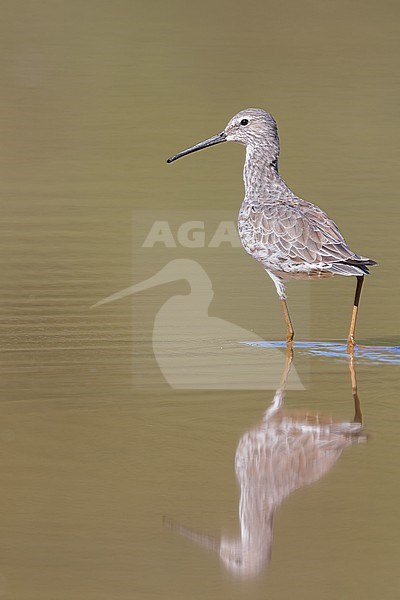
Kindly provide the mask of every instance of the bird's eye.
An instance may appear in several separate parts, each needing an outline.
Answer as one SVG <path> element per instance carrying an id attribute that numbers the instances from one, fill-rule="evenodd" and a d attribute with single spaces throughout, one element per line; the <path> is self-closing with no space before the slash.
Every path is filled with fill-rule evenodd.
<path id="1" fill-rule="evenodd" d="M 245 126 L 249 123 L 248 119 L 242 119 L 240 123 L 243 126 Z"/>

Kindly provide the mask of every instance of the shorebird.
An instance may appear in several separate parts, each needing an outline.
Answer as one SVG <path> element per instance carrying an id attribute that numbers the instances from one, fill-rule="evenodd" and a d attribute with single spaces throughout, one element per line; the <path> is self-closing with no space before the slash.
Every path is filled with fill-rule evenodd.
<path id="1" fill-rule="evenodd" d="M 239 516 L 240 524 L 240 536 L 235 539 L 223 537 L 218 539 L 202 532 L 194 531 L 168 517 L 164 517 L 164 523 L 173 530 L 217 553 L 229 571 L 248 577 L 255 576 L 269 564 L 272 552 L 274 518 L 276 511 L 286 498 L 295 491 L 318 481 L 331 470 L 346 448 L 368 440 L 362 425 L 362 416 L 357 386 L 353 354 L 349 362 L 354 408 L 354 420 L 335 422 L 331 417 L 307 411 L 297 412 L 285 409 L 283 404 L 286 382 L 292 361 L 290 350 L 286 355 L 285 366 L 279 387 L 270 406 L 265 412 L 260 423 L 244 434 L 238 443 L 235 456 L 235 471 L 240 490 Z"/>
<path id="2" fill-rule="evenodd" d="M 155 287 L 181 280 L 186 280 L 190 287 L 190 294 L 174 295 L 167 300 L 158 311 L 155 317 L 152 335 L 152 348 L 159 368 L 168 384 L 175 389 L 240 389 L 248 390 L 275 389 L 279 378 L 281 355 L 279 348 L 259 349 L 248 346 L 261 344 L 263 340 L 254 333 L 226 320 L 209 315 L 209 308 L 214 294 L 211 280 L 202 266 L 198 262 L 188 259 L 174 259 L 164 265 L 160 271 L 144 281 L 139 282 L 99 301 L 92 308 L 100 306 Z M 297 372 L 293 370 L 291 374 L 290 385 L 291 389 L 304 389 Z"/>
<path id="3" fill-rule="evenodd" d="M 246 157 L 243 174 L 245 189 L 245 197 L 240 210 L 238 220 L 239 235 L 246 251 L 261 264 L 275 284 L 278 295 L 281 300 L 286 327 L 286 344 L 291 347 L 294 337 L 294 330 L 287 306 L 285 284 L 289 279 L 310 279 L 331 277 L 335 275 L 356 276 L 357 282 L 348 340 L 348 350 L 353 349 L 357 314 L 364 275 L 369 274 L 368 267 L 377 264 L 375 261 L 352 252 L 335 223 L 317 206 L 298 197 L 288 186 L 279 174 L 278 167 L 280 145 L 276 122 L 269 113 L 261 109 L 250 108 L 239 112 L 233 117 L 222 132 L 168 158 L 168 164 L 187 154 L 227 141 L 238 142 L 246 146 Z"/>

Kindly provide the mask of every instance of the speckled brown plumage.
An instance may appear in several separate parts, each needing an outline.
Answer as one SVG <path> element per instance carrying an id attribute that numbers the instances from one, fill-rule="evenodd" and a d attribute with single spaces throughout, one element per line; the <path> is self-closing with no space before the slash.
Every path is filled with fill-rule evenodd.
<path id="1" fill-rule="evenodd" d="M 283 304 L 288 344 L 293 340 L 294 332 L 286 304 L 285 283 L 291 279 L 309 279 L 331 277 L 335 275 L 357 276 L 357 288 L 348 342 L 350 347 L 354 345 L 354 331 L 360 294 L 364 275 L 369 273 L 368 267 L 377 264 L 373 260 L 351 251 L 335 223 L 319 207 L 296 196 L 281 177 L 278 170 L 280 146 L 276 123 L 272 116 L 264 110 L 251 108 L 240 112 L 232 118 L 222 132 L 170 158 L 169 162 L 200 149 L 227 141 L 239 142 L 246 146 L 246 158 L 244 170 L 245 197 L 239 213 L 238 224 L 239 234 L 245 250 L 260 263 L 273 280 Z"/>

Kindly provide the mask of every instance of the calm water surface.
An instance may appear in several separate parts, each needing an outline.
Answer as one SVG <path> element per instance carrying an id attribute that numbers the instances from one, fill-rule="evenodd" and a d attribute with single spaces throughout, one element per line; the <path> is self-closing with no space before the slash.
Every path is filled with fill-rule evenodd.
<path id="1" fill-rule="evenodd" d="M 398 188 L 395 151 L 398 128 L 398 37 L 394 31 L 399 9 L 395 3 L 294 3 L 241 5 L 187 4 L 101 3 L 7 3 L 1 22 L 2 131 L 1 158 L 1 405 L 0 596 L 17 600 L 206 598 L 395 599 L 399 588 L 399 449 Z M 336 220 L 353 249 L 381 263 L 365 284 L 358 327 L 361 348 L 355 362 L 365 432 L 356 440 L 339 430 L 319 457 L 321 471 L 306 475 L 311 437 L 301 444 L 297 466 L 275 465 L 270 473 L 255 460 L 252 473 L 242 473 L 256 530 L 268 526 L 245 578 L 225 555 L 220 540 L 239 540 L 239 488 L 235 473 L 235 453 L 243 436 L 251 436 L 273 399 L 286 360 L 280 344 L 284 330 L 274 286 L 242 250 L 228 243 L 210 249 L 209 243 L 220 221 L 234 222 L 243 194 L 241 178 L 244 148 L 227 144 L 167 166 L 164 158 L 221 130 L 234 113 L 250 104 L 271 110 L 279 122 L 282 147 L 281 172 L 297 193 L 321 205 Z M 289 300 L 299 341 L 284 403 L 289 412 L 351 423 L 355 413 L 349 368 L 341 344 L 347 333 L 355 282 L 344 278 L 315 284 L 301 283 L 289 286 Z M 158 285 L 90 310 L 97 301 L 154 275 L 174 260 L 190 261 L 181 276 L 169 273 Z M 156 219 L 168 221 L 176 246 L 141 247 Z M 195 248 L 176 241 L 179 226 L 190 221 L 204 221 L 205 241 Z M 213 549 L 195 543 L 193 531 Z M 175 525 L 162 525 L 165 514 Z M 254 566 L 264 551 L 262 566 Z"/>

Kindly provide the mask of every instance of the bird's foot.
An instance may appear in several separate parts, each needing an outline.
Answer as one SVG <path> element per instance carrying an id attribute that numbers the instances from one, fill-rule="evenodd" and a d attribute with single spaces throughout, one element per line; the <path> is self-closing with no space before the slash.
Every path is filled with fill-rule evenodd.
<path id="1" fill-rule="evenodd" d="M 292 357 L 293 357 L 293 353 L 294 343 L 293 338 L 295 337 L 292 335 L 288 335 L 286 339 L 286 353 Z"/>
<path id="2" fill-rule="evenodd" d="M 294 331 L 289 329 L 289 330 L 286 331 L 286 343 L 288 344 L 293 343 L 294 337 Z"/>
<path id="3" fill-rule="evenodd" d="M 354 353 L 354 349 L 355 345 L 356 345 L 355 340 L 353 335 L 350 335 L 347 341 L 347 352 L 351 354 Z"/>

